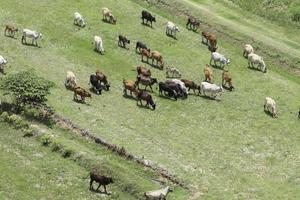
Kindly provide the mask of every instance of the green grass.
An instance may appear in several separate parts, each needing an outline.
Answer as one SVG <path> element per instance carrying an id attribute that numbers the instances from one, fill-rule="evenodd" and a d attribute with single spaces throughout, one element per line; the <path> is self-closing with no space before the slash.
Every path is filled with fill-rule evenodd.
<path id="1" fill-rule="evenodd" d="M 220 52 L 233 60 L 228 68 L 234 77 L 235 92 L 226 92 L 218 102 L 192 95 L 187 99 L 174 101 L 159 97 L 157 90 L 153 94 L 158 109 L 154 112 L 136 106 L 136 101 L 122 97 L 122 78 L 135 79 L 136 74 L 131 70 L 136 66 L 141 64 L 139 56 L 134 53 L 135 41 L 140 40 L 148 44 L 150 48 L 161 52 L 167 65 L 179 67 L 184 78 L 192 79 L 199 83 L 203 78 L 203 68 L 210 58 L 207 47 L 201 44 L 200 35 L 184 29 L 185 18 L 174 17 L 174 13 L 167 13 L 163 8 L 159 9 L 134 0 L 112 1 L 81 1 L 29 1 L 22 3 L 15 1 L 4 1 L 0 9 L 1 24 L 12 23 L 22 27 L 40 30 L 45 36 L 41 44 L 42 48 L 35 48 L 21 45 L 19 40 L 14 40 L 1 36 L 2 48 L 1 53 L 9 62 L 8 74 L 30 67 L 36 68 L 41 75 L 56 83 L 56 87 L 49 98 L 49 103 L 59 113 L 113 143 L 123 146 L 131 152 L 155 161 L 175 174 L 189 185 L 193 193 L 201 192 L 205 194 L 200 199 L 231 199 L 235 198 L 250 199 L 295 199 L 299 194 L 299 136 L 300 126 L 296 116 L 299 106 L 299 79 L 289 75 L 276 64 L 276 60 L 265 58 L 269 69 L 267 74 L 248 69 L 246 60 L 241 56 L 242 47 L 222 38 L 218 42 Z M 108 75 L 112 86 L 110 92 L 105 92 L 100 96 L 95 96 L 85 104 L 79 104 L 72 101 L 73 94 L 65 89 L 63 84 L 67 70 L 72 70 L 77 76 L 79 84 L 87 88 L 88 76 L 99 68 Z M 276 100 L 279 111 L 279 119 L 273 119 L 263 112 L 263 101 L 266 96 L 270 96 Z M 168 20 L 178 22 L 181 30 L 177 40 L 165 37 L 163 24 Z M 149 9 L 158 17 L 153 29 L 141 25 L 139 17 L 142 9 Z M 100 8 L 104 6 L 109 7 L 117 17 L 118 21 L 116 26 L 101 22 Z M 93 51 L 91 41 L 95 34 L 103 36 L 106 54 L 102 56 Z M 79 30 L 72 23 L 74 11 L 78 11 L 86 18 L 87 27 Z M 117 34 L 127 35 L 131 40 L 130 50 L 125 50 L 117 47 Z M 165 81 L 165 72 L 151 68 L 153 76 Z M 214 68 L 216 83 L 220 83 L 221 71 Z M 193 5 L 182 3 L 193 13 L 200 13 Z M 268 27 L 272 33 L 281 34 L 271 23 Z M 221 22 L 224 17 L 220 11 L 220 17 L 215 21 L 210 18 L 209 23 Z M 239 17 L 228 20 L 234 20 L 240 18 L 240 11 L 231 13 Z M 244 31 L 238 32 L 233 35 L 243 35 Z M 221 10 L 222 6 L 218 4 L 217 10 Z M 291 33 L 291 40 L 297 37 Z M 299 49 L 293 49 L 296 55 Z M 228 25 L 224 31 L 230 30 Z M 261 26 L 259 21 L 256 26 Z"/>

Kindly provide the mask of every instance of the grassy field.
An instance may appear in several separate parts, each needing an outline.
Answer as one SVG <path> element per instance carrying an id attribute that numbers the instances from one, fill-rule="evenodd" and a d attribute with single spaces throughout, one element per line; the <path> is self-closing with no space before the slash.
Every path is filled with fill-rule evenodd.
<path id="1" fill-rule="evenodd" d="M 169 170 L 187 183 L 191 189 L 191 199 L 198 199 L 201 193 L 201 199 L 296 199 L 299 195 L 299 139 L 300 125 L 296 116 L 299 106 L 299 78 L 290 75 L 278 66 L 276 60 L 265 58 L 269 71 L 265 74 L 247 68 L 247 62 L 241 55 L 243 47 L 222 38 L 218 42 L 220 51 L 233 61 L 228 68 L 233 76 L 236 91 L 223 94 L 220 101 L 215 101 L 202 97 L 191 95 L 185 100 L 174 101 L 160 97 L 157 90 L 153 94 L 158 107 L 155 112 L 136 106 L 136 101 L 122 97 L 122 78 L 135 79 L 134 67 L 141 64 L 140 57 L 134 51 L 134 45 L 137 40 L 145 41 L 151 49 L 161 51 L 166 65 L 179 67 L 184 78 L 192 79 L 199 83 L 203 78 L 203 67 L 209 62 L 210 56 L 206 46 L 202 45 L 200 35 L 185 29 L 184 24 L 186 18 L 174 17 L 175 13 L 168 13 L 163 9 L 148 5 L 136 0 L 78 1 L 28 1 L 24 2 L 14 1 L 3 1 L 0 10 L 0 24 L 11 23 L 21 28 L 29 28 L 41 31 L 44 35 L 40 48 L 21 45 L 19 36 L 17 41 L 0 35 L 1 44 L 0 52 L 9 62 L 7 73 L 11 73 L 32 67 L 36 69 L 40 75 L 56 83 L 56 87 L 49 98 L 49 103 L 59 113 L 113 143 L 123 146 L 131 152 L 156 162 Z M 284 52 L 294 60 L 300 53 L 300 47 L 296 44 L 299 39 L 296 32 L 290 32 L 287 37 L 277 37 L 286 32 L 275 25 L 268 24 L 268 32 L 257 27 L 263 27 L 264 23 L 255 16 L 253 26 L 245 26 L 246 22 L 241 19 L 241 10 L 233 11 L 217 2 L 212 6 L 212 1 L 193 1 L 185 0 L 178 3 L 193 13 L 203 13 L 203 19 L 210 23 L 225 26 L 225 31 L 231 31 L 231 25 L 237 28 L 233 35 L 268 39 L 267 47 Z M 64 82 L 66 71 L 71 70 L 76 74 L 79 84 L 87 88 L 88 78 L 98 68 L 107 74 L 112 85 L 111 90 L 100 96 L 95 96 L 84 105 L 72 101 L 73 93 L 64 89 Z M 276 100 L 279 111 L 279 119 L 273 119 L 263 112 L 263 101 L 266 96 L 270 96 Z M 140 13 L 142 9 L 148 9 L 156 15 L 157 19 L 153 29 L 140 24 Z M 169 19 L 180 25 L 180 32 L 177 40 L 165 36 L 163 25 Z M 118 18 L 117 26 L 101 22 L 100 8 L 104 6 L 109 7 Z M 91 42 L 94 35 L 101 35 L 104 40 L 105 55 L 101 56 L 93 51 Z M 72 25 L 74 11 L 79 11 L 86 19 L 87 25 L 83 30 Z M 131 40 L 130 51 L 117 47 L 117 34 L 127 35 Z M 165 72 L 151 68 L 153 76 L 165 81 Z M 220 83 L 221 70 L 214 68 L 216 83 Z M 252 16 L 249 12 L 243 15 Z M 202 14 L 195 15 L 200 18 Z"/>

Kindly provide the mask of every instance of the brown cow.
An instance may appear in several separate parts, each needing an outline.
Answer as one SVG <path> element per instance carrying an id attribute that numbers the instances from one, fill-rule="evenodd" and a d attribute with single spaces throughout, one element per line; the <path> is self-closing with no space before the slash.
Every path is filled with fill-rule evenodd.
<path id="1" fill-rule="evenodd" d="M 74 87 L 74 97 L 73 99 L 78 101 L 78 96 L 77 96 L 78 94 L 81 98 L 81 101 L 84 102 L 85 102 L 85 98 L 88 97 L 92 98 L 90 97 L 92 97 L 90 93 L 83 88 L 79 86 L 75 86 L 77 87 Z"/>
<path id="2" fill-rule="evenodd" d="M 111 178 L 113 177 L 109 177 L 103 176 L 98 174 L 97 171 L 94 170 L 90 172 L 90 190 L 94 190 L 93 186 L 93 182 L 99 183 L 98 187 L 97 187 L 96 191 L 98 191 L 98 189 L 99 189 L 101 185 L 103 185 L 105 192 L 107 195 L 106 185 L 111 184 L 109 183 L 114 183 L 113 179 Z"/>
<path id="3" fill-rule="evenodd" d="M 107 77 L 104 73 L 99 70 L 96 71 L 96 76 L 99 81 L 100 81 L 100 85 L 102 84 L 104 85 L 106 90 L 109 91 L 110 85 L 107 79 Z"/>
<path id="4" fill-rule="evenodd" d="M 158 67 L 160 62 L 160 68 L 163 69 L 164 65 L 162 56 L 161 55 L 158 51 L 152 51 L 151 54 L 152 62 L 152 66 L 155 59 L 156 60 L 156 64 Z"/>
<path id="5" fill-rule="evenodd" d="M 211 52 L 215 52 L 217 49 L 217 36 L 213 34 L 208 33 L 210 32 L 203 31 L 202 34 L 202 43 L 206 44 L 207 46 L 208 44 L 209 49 Z"/>
<path id="6" fill-rule="evenodd" d="M 10 25 L 6 25 L 5 28 L 4 34 L 6 37 L 8 31 L 9 36 L 13 37 L 14 38 L 15 37 L 15 33 L 18 32 L 18 28 L 16 28 Z"/>
<path id="7" fill-rule="evenodd" d="M 193 17 L 194 16 L 189 16 L 187 22 L 186 26 L 188 29 L 192 29 L 193 31 L 197 31 L 198 27 L 199 29 L 200 24 L 199 20 Z"/>
<path id="8" fill-rule="evenodd" d="M 136 70 L 138 74 L 138 75 L 142 75 L 146 77 L 150 77 L 151 76 L 151 72 L 150 69 L 147 68 L 143 66 L 138 66 L 136 69 Z"/>
<path id="9" fill-rule="evenodd" d="M 142 100 L 146 101 L 146 105 L 145 106 L 149 107 L 149 105 L 151 106 L 153 110 L 155 110 L 156 105 L 153 100 L 151 94 L 147 93 L 149 92 L 143 91 L 138 91 L 137 96 L 137 106 L 139 101 L 142 107 L 143 106 L 142 101 Z"/>
<path id="10" fill-rule="evenodd" d="M 152 87 L 153 84 L 157 83 L 157 79 L 156 78 L 148 77 L 142 75 L 138 75 L 137 78 L 137 82 L 136 80 L 135 85 L 137 85 L 139 90 L 139 83 L 140 84 L 145 85 L 144 91 L 145 90 L 147 90 L 145 89 L 149 86 L 151 90 L 151 92 L 153 92 Z"/>
<path id="11" fill-rule="evenodd" d="M 127 80 L 123 79 L 123 85 L 124 89 L 123 91 L 124 95 L 128 96 L 127 95 L 127 90 L 131 91 L 130 92 L 130 96 L 131 94 L 131 97 L 133 92 L 136 96 L 137 92 L 137 86 L 134 81 L 130 80 Z"/>
<path id="12" fill-rule="evenodd" d="M 226 70 L 224 70 L 222 74 L 222 86 L 225 87 L 226 87 L 226 83 L 228 86 L 230 91 L 232 91 L 234 88 L 232 84 L 232 77 L 230 76 L 228 71 Z"/>
<path id="13" fill-rule="evenodd" d="M 143 61 L 144 63 L 144 55 L 147 59 L 147 64 L 150 57 L 151 59 L 151 53 L 149 49 L 141 49 L 140 53 L 141 52 L 142 63 Z"/>
<path id="14" fill-rule="evenodd" d="M 211 68 L 210 69 L 209 65 L 206 65 L 204 69 L 205 80 L 204 81 L 208 82 L 213 83 L 213 72 Z"/>
<path id="15" fill-rule="evenodd" d="M 189 92 L 191 88 L 192 89 L 195 95 L 195 90 L 198 90 L 198 94 L 202 93 L 201 92 L 201 90 L 200 85 L 198 85 L 194 82 L 192 80 L 182 79 L 181 80 L 185 85 L 188 89 Z"/>

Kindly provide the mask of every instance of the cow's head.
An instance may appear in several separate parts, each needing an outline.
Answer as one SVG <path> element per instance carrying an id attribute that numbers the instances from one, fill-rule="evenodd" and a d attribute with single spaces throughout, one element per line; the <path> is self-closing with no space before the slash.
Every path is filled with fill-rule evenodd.
<path id="1" fill-rule="evenodd" d="M 156 22 L 156 19 L 154 15 L 152 18 L 153 23 L 154 22 Z"/>
<path id="2" fill-rule="evenodd" d="M 227 65 L 231 62 L 230 59 L 227 59 L 226 62 Z"/>

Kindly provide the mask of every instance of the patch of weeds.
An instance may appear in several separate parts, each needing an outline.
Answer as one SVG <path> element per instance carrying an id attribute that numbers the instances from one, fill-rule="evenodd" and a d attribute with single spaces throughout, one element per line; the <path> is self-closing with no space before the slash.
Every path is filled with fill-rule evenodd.
<path id="1" fill-rule="evenodd" d="M 51 134 L 47 133 L 49 134 L 45 134 L 40 138 L 42 139 L 40 139 L 42 143 L 44 146 L 49 146 L 52 142 L 53 144 L 53 140 L 54 136 L 55 135 Z"/>

